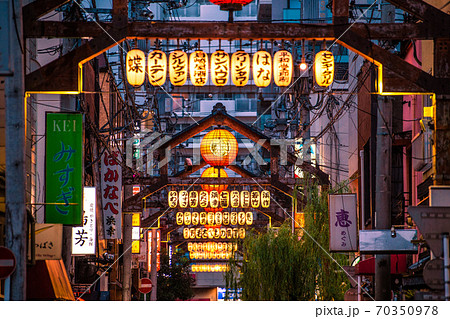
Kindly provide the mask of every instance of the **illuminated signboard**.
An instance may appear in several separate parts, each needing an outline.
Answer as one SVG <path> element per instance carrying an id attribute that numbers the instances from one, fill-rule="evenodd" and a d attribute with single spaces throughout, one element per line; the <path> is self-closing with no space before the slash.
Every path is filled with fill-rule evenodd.
<path id="1" fill-rule="evenodd" d="M 246 231 L 245 228 L 238 228 L 224 227 L 216 228 L 196 227 L 191 228 L 183 228 L 183 235 L 184 239 L 234 239 L 241 238 L 241 239 L 245 238 Z"/>
<path id="2" fill-rule="evenodd" d="M 182 225 L 187 226 L 194 225 L 192 226 L 217 225 L 222 225 L 226 226 L 230 225 L 234 226 L 239 225 L 248 225 L 248 226 L 253 224 L 253 212 L 225 212 L 217 211 L 215 212 L 178 212 L 176 215 L 176 221 L 177 225 L 181 226 Z"/>

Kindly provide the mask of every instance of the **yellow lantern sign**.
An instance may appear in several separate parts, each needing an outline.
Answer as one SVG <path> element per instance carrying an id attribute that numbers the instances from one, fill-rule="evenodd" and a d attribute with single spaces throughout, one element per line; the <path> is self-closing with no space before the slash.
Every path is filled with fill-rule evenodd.
<path id="1" fill-rule="evenodd" d="M 240 225 L 244 225 L 246 222 L 246 214 L 243 212 L 239 212 L 237 217 L 238 221 L 239 226 Z"/>
<path id="2" fill-rule="evenodd" d="M 238 213 L 236 212 L 231 212 L 230 215 L 230 224 L 233 225 L 237 225 L 238 219 Z"/>
<path id="3" fill-rule="evenodd" d="M 228 208 L 229 204 L 229 192 L 227 191 L 222 191 L 219 196 L 220 206 L 222 208 Z"/>
<path id="4" fill-rule="evenodd" d="M 199 214 L 200 213 L 194 212 L 193 211 L 191 218 L 192 225 L 198 225 L 200 221 Z"/>
<path id="5" fill-rule="evenodd" d="M 194 208 L 196 208 L 198 205 L 198 192 L 196 191 L 190 191 L 189 194 L 189 207 Z"/>
<path id="6" fill-rule="evenodd" d="M 177 225 L 183 225 L 184 221 L 184 214 L 182 212 L 178 212 L 176 215 L 176 221 Z"/>
<path id="7" fill-rule="evenodd" d="M 208 57 L 206 53 L 200 50 L 198 50 L 190 54 L 189 64 L 190 72 L 190 77 L 191 81 L 194 86 L 203 86 L 207 83 L 208 77 Z"/>
<path id="8" fill-rule="evenodd" d="M 228 81 L 230 71 L 230 67 L 229 54 L 222 50 L 214 52 L 211 56 L 211 79 L 214 85 L 219 86 L 225 86 Z"/>
<path id="9" fill-rule="evenodd" d="M 188 191 L 184 190 L 179 192 L 179 206 L 182 208 L 186 208 L 188 205 Z"/>
<path id="10" fill-rule="evenodd" d="M 200 225 L 205 225 L 207 222 L 207 216 L 206 212 L 202 212 L 199 214 L 200 220 L 199 218 Z"/>
<path id="11" fill-rule="evenodd" d="M 212 190 L 210 193 L 210 206 L 213 208 L 217 208 L 219 205 L 219 192 L 215 190 Z"/>
<path id="12" fill-rule="evenodd" d="M 261 206 L 264 208 L 268 208 L 270 205 L 270 192 L 266 190 L 261 192 Z"/>
<path id="13" fill-rule="evenodd" d="M 247 225 L 252 225 L 253 223 L 253 213 L 251 212 L 246 212 L 245 218 L 246 224 Z"/>
<path id="14" fill-rule="evenodd" d="M 176 208 L 178 203 L 178 192 L 176 191 L 169 191 L 168 196 L 168 203 L 170 208 Z"/>
<path id="15" fill-rule="evenodd" d="M 184 224 L 186 225 L 190 225 L 191 223 L 191 213 L 189 212 L 185 212 L 184 215 Z"/>
<path id="16" fill-rule="evenodd" d="M 293 73 L 293 59 L 291 53 L 285 50 L 280 50 L 275 53 L 274 58 L 273 66 L 274 70 L 273 69 L 274 75 L 274 81 L 277 86 L 284 87 L 289 86 L 291 82 Z"/>
<path id="17" fill-rule="evenodd" d="M 135 86 L 140 86 L 144 83 L 145 77 L 145 55 L 143 51 L 136 49 L 134 49 L 127 52 L 126 59 L 126 64 L 127 68 L 126 70 L 127 80 L 130 85 Z"/>
<path id="18" fill-rule="evenodd" d="M 230 213 L 228 212 L 223 212 L 222 217 L 222 224 L 225 225 L 225 226 L 230 224 Z"/>
<path id="19" fill-rule="evenodd" d="M 232 81 L 236 86 L 240 87 L 246 85 L 249 79 L 250 75 L 250 58 L 249 54 L 241 50 L 234 53 L 231 58 L 231 75 Z"/>
<path id="20" fill-rule="evenodd" d="M 244 208 L 248 208 L 250 205 L 250 195 L 249 191 L 241 191 L 241 207 Z"/>
<path id="21" fill-rule="evenodd" d="M 223 217 L 222 212 L 216 212 L 215 215 L 215 224 L 217 225 L 221 225 L 222 223 L 222 219 L 223 221 L 222 217 L 222 215 Z"/>
<path id="22" fill-rule="evenodd" d="M 316 54 L 315 59 L 314 67 L 315 73 L 315 78 L 316 82 L 319 86 L 326 87 L 332 84 L 334 77 L 334 59 L 333 54 L 329 51 L 321 51 Z"/>
<path id="23" fill-rule="evenodd" d="M 261 87 L 266 87 L 270 84 L 272 76 L 272 59 L 269 53 L 265 51 L 257 51 L 253 56 L 253 79 L 256 86 Z"/>
<path id="24" fill-rule="evenodd" d="M 209 200 L 209 195 L 207 191 L 200 191 L 199 196 L 199 203 L 200 207 L 204 208 L 208 206 Z"/>
<path id="25" fill-rule="evenodd" d="M 172 85 L 177 86 L 181 86 L 185 84 L 188 76 L 188 54 L 180 50 L 175 50 L 169 54 L 169 77 Z"/>
<path id="26" fill-rule="evenodd" d="M 258 191 L 252 191 L 250 195 L 250 199 L 251 205 L 253 208 L 256 208 L 260 206 L 260 192 Z"/>
<path id="27" fill-rule="evenodd" d="M 167 56 L 163 51 L 159 50 L 154 50 L 148 54 L 147 70 L 150 84 L 154 86 L 161 86 L 165 84 L 167 73 Z"/>
<path id="28" fill-rule="evenodd" d="M 239 191 L 231 191 L 230 198 L 231 196 L 231 207 L 234 208 L 238 208 L 240 203 L 240 195 Z"/>

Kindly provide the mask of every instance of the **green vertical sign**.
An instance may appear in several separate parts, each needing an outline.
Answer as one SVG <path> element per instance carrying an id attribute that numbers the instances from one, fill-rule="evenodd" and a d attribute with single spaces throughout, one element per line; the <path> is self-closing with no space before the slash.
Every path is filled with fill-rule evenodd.
<path id="1" fill-rule="evenodd" d="M 74 225 L 80 225 L 82 221 L 82 191 L 83 161 L 83 121 L 82 114 L 70 113 L 46 113 L 46 151 L 45 166 L 46 170 L 45 191 L 45 222 L 48 223 Z"/>

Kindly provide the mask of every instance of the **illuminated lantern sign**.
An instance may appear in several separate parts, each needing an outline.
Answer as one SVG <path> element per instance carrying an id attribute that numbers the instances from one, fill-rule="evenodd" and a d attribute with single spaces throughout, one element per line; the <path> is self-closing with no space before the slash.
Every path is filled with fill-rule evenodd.
<path id="1" fill-rule="evenodd" d="M 211 56 L 211 79 L 214 85 L 219 86 L 225 86 L 228 81 L 229 74 L 230 70 L 229 54 L 222 50 L 214 52 Z"/>
<path id="2" fill-rule="evenodd" d="M 316 82 L 319 86 L 326 87 L 332 84 L 334 77 L 334 58 L 332 53 L 328 51 L 321 51 L 316 54 L 314 67 L 315 71 L 315 78 Z"/>
<path id="3" fill-rule="evenodd" d="M 188 54 L 180 50 L 176 50 L 169 54 L 169 77 L 172 85 L 177 86 L 181 86 L 185 84 L 188 76 Z"/>
<path id="4" fill-rule="evenodd" d="M 235 228 L 227 227 L 215 228 L 194 227 L 190 228 L 183 228 L 183 238 L 186 239 L 237 239 L 239 238 L 244 239 L 246 234 L 245 228 Z"/>
<path id="5" fill-rule="evenodd" d="M 192 242 L 188 242 L 188 248 L 189 254 L 191 259 L 229 259 L 237 249 L 237 244 L 229 242 L 206 242 L 200 243 Z"/>
<path id="6" fill-rule="evenodd" d="M 266 87 L 270 84 L 272 75 L 272 59 L 269 53 L 265 51 L 257 51 L 253 56 L 253 79 L 256 86 L 261 87 Z"/>
<path id="7" fill-rule="evenodd" d="M 235 159 L 237 155 L 238 149 L 238 144 L 236 139 L 232 133 L 226 130 L 222 129 L 217 129 L 207 133 L 203 138 L 200 145 L 200 151 L 202 156 L 206 163 L 212 166 L 227 166 L 231 164 Z M 228 177 L 226 176 L 221 176 L 222 177 Z"/>
<path id="8" fill-rule="evenodd" d="M 239 226 L 247 225 L 249 226 L 253 224 L 253 212 L 225 212 L 217 211 L 215 212 L 178 212 L 176 215 L 176 221 L 177 225 L 182 226 L 182 225 L 187 226 L 191 225 L 196 226 L 212 226 L 217 225 L 232 226 L 241 225 Z"/>
<path id="9" fill-rule="evenodd" d="M 230 270 L 230 266 L 226 264 L 205 264 L 201 263 L 203 264 L 195 264 L 191 265 L 191 271 L 194 272 L 225 272 Z"/>
<path id="10" fill-rule="evenodd" d="M 232 54 L 231 61 L 231 72 L 232 82 L 238 87 L 246 85 L 249 79 L 250 75 L 250 58 L 249 54 L 244 51 L 238 51 Z"/>
<path id="11" fill-rule="evenodd" d="M 150 52 L 148 56 L 147 69 L 150 84 L 154 86 L 161 86 L 165 83 L 166 79 L 167 69 L 167 58 L 165 53 L 160 50 L 155 50 Z"/>
<path id="12" fill-rule="evenodd" d="M 130 85 L 135 86 L 140 86 L 144 83 L 145 77 L 145 55 L 143 51 L 136 49 L 134 49 L 127 52 L 126 59 L 127 73 L 126 71 L 127 76 L 127 80 Z"/>
<path id="13" fill-rule="evenodd" d="M 227 173 L 222 169 L 220 169 L 213 167 L 209 167 L 202 173 L 201 177 L 204 178 L 213 178 L 228 177 Z M 201 186 L 203 190 L 210 192 L 214 190 L 218 192 L 220 192 L 224 190 L 229 186 L 227 185 L 210 185 L 206 184 L 206 185 L 202 184 Z M 211 203 L 211 198 L 210 201 Z"/>
<path id="14" fill-rule="evenodd" d="M 190 77 L 191 81 L 194 86 L 203 86 L 207 83 L 208 77 L 208 57 L 206 53 L 202 51 L 198 50 L 190 54 L 189 66 L 190 70 Z"/>
<path id="15" fill-rule="evenodd" d="M 274 81 L 277 86 L 283 87 L 288 86 L 291 82 L 293 71 L 293 61 L 291 53 L 285 50 L 280 50 L 275 53 L 274 58 L 273 66 L 274 68 L 273 73 L 274 71 Z"/>
<path id="16" fill-rule="evenodd" d="M 169 191 L 168 198 L 168 204 L 170 208 L 174 208 L 178 207 L 185 208 L 194 208 L 201 207 L 208 211 L 220 211 L 231 206 L 231 208 L 259 208 L 257 207 L 268 208 L 270 205 L 270 192 L 266 190 L 261 192 L 257 191 L 252 191 L 250 192 L 245 190 L 240 192 L 235 190 L 229 192 L 225 190 L 218 190 L 213 187 L 227 187 L 227 185 L 201 185 L 208 190 L 196 191 Z"/>

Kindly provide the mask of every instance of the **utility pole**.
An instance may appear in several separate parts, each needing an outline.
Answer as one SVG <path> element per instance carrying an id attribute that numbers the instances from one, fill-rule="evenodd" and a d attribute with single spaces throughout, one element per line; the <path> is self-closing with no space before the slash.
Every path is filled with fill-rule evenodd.
<path id="1" fill-rule="evenodd" d="M 6 204 L 6 246 L 14 253 L 16 260 L 16 268 L 10 279 L 10 300 L 26 300 L 26 263 L 27 259 L 26 250 L 26 224 L 27 220 L 26 205 L 26 189 L 25 144 L 26 128 L 24 100 L 25 95 L 24 84 L 24 55 L 25 45 L 22 41 L 23 37 L 22 14 L 22 0 L 13 0 L 9 8 L 9 28 L 10 32 L 9 41 L 10 52 L 9 61 L 13 76 L 5 78 L 5 91 L 6 105 L 5 118 L 6 126 L 5 130 L 6 166 L 5 174 L 6 180 L 5 198 Z"/>
<path id="2" fill-rule="evenodd" d="M 392 141 L 391 137 L 392 125 L 392 104 L 393 98 L 386 96 L 378 96 L 377 126 L 376 149 L 376 189 L 375 196 L 376 200 L 375 225 L 375 229 L 391 229 L 391 159 Z M 378 301 L 391 299 L 390 254 L 377 254 L 375 257 L 375 299 Z"/>
<path id="3" fill-rule="evenodd" d="M 123 216 L 123 280 L 122 287 L 123 301 L 131 301 L 131 282 L 132 282 L 131 278 L 132 270 L 132 253 L 131 249 L 132 243 L 132 214 L 126 212 Z"/>
<path id="4" fill-rule="evenodd" d="M 151 302 L 152 301 L 156 301 L 157 299 L 157 254 L 158 250 L 157 243 L 158 245 L 157 234 L 158 230 L 152 228 L 151 230 L 152 236 L 151 241 L 152 239 L 151 246 L 151 261 L 147 261 L 151 263 L 151 267 L 150 278 L 152 282 L 152 289 L 150 297 Z"/>

